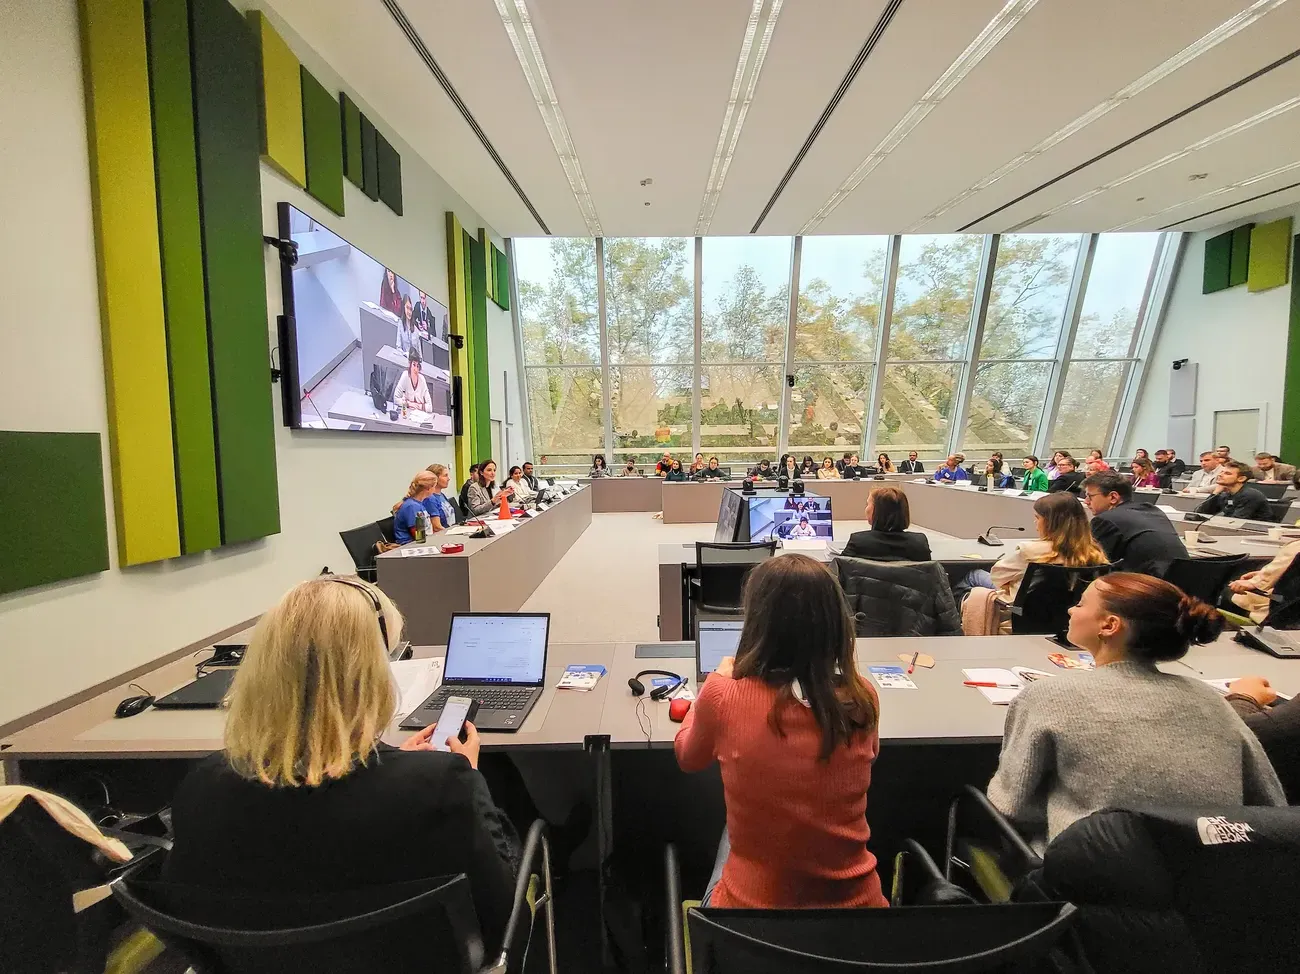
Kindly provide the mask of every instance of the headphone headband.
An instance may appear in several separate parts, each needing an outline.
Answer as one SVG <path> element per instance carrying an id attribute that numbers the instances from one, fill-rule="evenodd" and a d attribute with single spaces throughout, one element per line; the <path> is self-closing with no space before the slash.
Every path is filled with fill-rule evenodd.
<path id="1" fill-rule="evenodd" d="M 647 669 L 639 672 L 627 682 L 632 695 L 638 697 L 644 695 L 646 688 L 640 677 L 647 676 L 664 676 L 674 678 L 675 683 L 653 688 L 650 693 L 650 699 L 656 701 L 664 699 L 677 691 L 687 682 L 686 678 L 675 672 L 657 669 Z"/>

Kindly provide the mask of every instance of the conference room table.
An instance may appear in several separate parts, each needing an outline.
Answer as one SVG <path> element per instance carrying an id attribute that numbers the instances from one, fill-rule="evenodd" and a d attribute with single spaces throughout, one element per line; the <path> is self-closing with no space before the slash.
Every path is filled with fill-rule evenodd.
<path id="1" fill-rule="evenodd" d="M 662 510 L 661 493 L 662 481 L 656 477 L 622 477 L 614 476 L 591 479 L 583 478 L 580 482 L 590 485 L 592 492 L 592 509 L 594 513 L 644 512 L 652 513 Z"/>
<path id="2" fill-rule="evenodd" d="M 663 523 L 716 523 L 723 489 L 741 489 L 742 479 L 738 478 L 727 481 L 713 480 L 700 482 L 664 483 L 662 492 Z M 856 519 L 862 516 L 868 494 L 873 490 L 891 483 L 898 483 L 911 479 L 915 475 L 889 474 L 880 479 L 868 478 L 857 480 L 805 480 L 806 492 L 831 498 L 833 512 L 847 512 L 847 518 Z M 776 480 L 755 482 L 757 489 L 770 489 L 776 486 Z"/>
<path id="3" fill-rule="evenodd" d="M 461 535 L 436 534 L 427 545 L 410 544 L 381 555 L 376 559 L 377 583 L 400 609 L 406 621 L 406 637 L 416 644 L 438 644 L 446 641 L 452 613 L 469 611 L 496 612 L 517 611 L 591 523 L 593 489 L 581 486 L 575 492 L 560 498 L 530 518 L 512 520 L 513 528 L 499 536 L 479 539 Z M 463 543 L 465 549 L 461 553 L 442 554 L 439 546 L 448 541 Z M 490 525 L 498 524 L 491 513 L 486 518 Z"/>

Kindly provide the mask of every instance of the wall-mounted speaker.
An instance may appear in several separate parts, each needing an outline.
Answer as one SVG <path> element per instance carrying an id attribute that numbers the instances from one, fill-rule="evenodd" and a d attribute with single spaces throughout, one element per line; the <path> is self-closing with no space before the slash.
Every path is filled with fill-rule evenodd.
<path id="1" fill-rule="evenodd" d="M 464 435 L 462 377 L 453 375 L 451 389 L 451 414 L 453 422 L 453 431 L 456 436 Z"/>

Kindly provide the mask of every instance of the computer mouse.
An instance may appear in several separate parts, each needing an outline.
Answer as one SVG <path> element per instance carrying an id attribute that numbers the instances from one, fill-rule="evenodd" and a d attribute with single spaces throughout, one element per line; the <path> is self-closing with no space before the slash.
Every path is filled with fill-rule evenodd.
<path id="1" fill-rule="evenodd" d="M 114 714 L 115 718 L 124 718 L 137 715 L 145 711 L 153 705 L 155 697 L 151 695 L 139 695 L 123 699 L 117 706 Z"/>
<path id="2" fill-rule="evenodd" d="M 670 701 L 669 716 L 671 721 L 681 723 L 689 711 L 691 706 L 691 701 L 687 699 L 675 698 Z"/>

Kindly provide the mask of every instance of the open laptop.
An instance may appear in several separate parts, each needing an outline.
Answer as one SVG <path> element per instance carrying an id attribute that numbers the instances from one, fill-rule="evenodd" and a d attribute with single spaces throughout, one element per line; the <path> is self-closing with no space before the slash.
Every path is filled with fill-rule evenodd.
<path id="1" fill-rule="evenodd" d="M 518 731 L 544 690 L 550 613 L 453 613 L 441 687 L 402 722 L 401 727 L 409 729 L 422 728 L 437 721 L 448 698 L 455 695 L 478 700 L 479 708 L 473 722 L 480 731 Z"/>
<path id="2" fill-rule="evenodd" d="M 1236 641 L 1248 647 L 1266 652 L 1278 658 L 1287 659 L 1300 658 L 1300 632 L 1276 629 L 1266 625 L 1261 625 L 1255 628 L 1244 628 L 1236 634 Z"/>
<path id="3" fill-rule="evenodd" d="M 696 624 L 695 652 L 697 675 L 697 686 L 702 685 L 707 675 L 717 669 L 724 657 L 735 656 L 744 624 L 743 618 L 720 620 L 700 619 Z"/>

